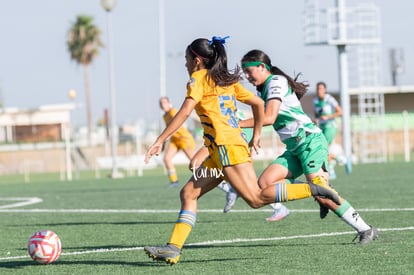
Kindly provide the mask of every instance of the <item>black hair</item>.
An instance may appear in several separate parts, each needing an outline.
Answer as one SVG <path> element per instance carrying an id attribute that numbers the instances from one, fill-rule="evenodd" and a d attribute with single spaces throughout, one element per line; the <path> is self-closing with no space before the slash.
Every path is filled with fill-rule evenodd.
<path id="1" fill-rule="evenodd" d="M 326 83 L 321 81 L 319 82 L 317 82 L 316 87 L 320 86 L 321 84 L 326 90 L 327 86 Z"/>
<path id="2" fill-rule="evenodd" d="M 217 85 L 222 86 L 227 86 L 235 83 L 240 80 L 240 68 L 236 67 L 231 73 L 227 67 L 227 56 L 226 51 L 221 41 L 215 40 L 209 41 L 208 39 L 200 38 L 193 41 L 187 48 L 186 53 L 193 57 L 191 58 L 199 57 L 202 61 L 205 67 L 208 71 L 208 76 L 212 78 Z"/>
<path id="3" fill-rule="evenodd" d="M 297 80 L 301 73 L 298 74 L 293 78 L 286 74 L 282 70 L 275 66 L 271 64 L 271 60 L 267 54 L 260 50 L 252 50 L 243 56 L 241 62 L 242 64 L 248 62 L 259 62 L 264 64 L 270 68 L 271 74 L 276 75 L 281 75 L 285 77 L 288 81 L 289 86 L 291 87 L 293 91 L 296 95 L 298 99 L 301 99 L 307 91 L 309 84 L 302 82 L 298 82 Z M 264 87 L 260 86 L 256 88 L 260 91 Z"/>

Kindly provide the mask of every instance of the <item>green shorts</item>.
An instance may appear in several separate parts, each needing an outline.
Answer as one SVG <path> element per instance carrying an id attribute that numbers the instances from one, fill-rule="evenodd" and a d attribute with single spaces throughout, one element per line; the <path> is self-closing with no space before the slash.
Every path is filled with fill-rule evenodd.
<path id="1" fill-rule="evenodd" d="M 322 132 L 326 139 L 329 146 L 332 142 L 333 142 L 336 136 L 337 132 L 337 128 L 335 127 L 327 127 L 322 129 Z"/>
<path id="2" fill-rule="evenodd" d="M 304 174 L 306 175 L 311 173 L 315 173 L 319 171 L 321 167 L 327 172 L 328 166 L 328 145 L 326 139 L 322 133 L 311 133 L 306 136 L 304 143 L 299 146 L 299 147 L 292 151 L 286 150 L 285 152 L 272 162 L 272 164 L 279 164 L 287 168 L 292 174 L 294 179 Z"/>

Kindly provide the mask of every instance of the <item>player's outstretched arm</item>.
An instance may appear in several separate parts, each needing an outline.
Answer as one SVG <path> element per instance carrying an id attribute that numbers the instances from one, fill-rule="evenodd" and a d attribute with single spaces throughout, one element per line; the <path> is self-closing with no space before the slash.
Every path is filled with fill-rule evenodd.
<path id="1" fill-rule="evenodd" d="M 153 144 L 149 148 L 145 156 L 145 163 L 148 163 L 150 159 L 153 155 L 159 155 L 162 150 L 162 144 L 173 134 L 182 126 L 193 110 L 196 104 L 196 102 L 191 98 L 186 98 L 183 103 L 180 109 L 168 125 L 163 131 Z"/>

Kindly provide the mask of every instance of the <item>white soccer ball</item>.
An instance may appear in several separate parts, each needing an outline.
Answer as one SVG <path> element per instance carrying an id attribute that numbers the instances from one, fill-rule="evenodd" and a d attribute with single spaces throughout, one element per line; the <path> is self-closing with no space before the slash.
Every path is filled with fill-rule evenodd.
<path id="1" fill-rule="evenodd" d="M 34 233 L 29 239 L 27 248 L 30 256 L 35 262 L 42 264 L 48 264 L 53 262 L 57 260 L 61 253 L 61 243 L 60 239 L 57 234 L 50 230 L 42 230 Z"/>

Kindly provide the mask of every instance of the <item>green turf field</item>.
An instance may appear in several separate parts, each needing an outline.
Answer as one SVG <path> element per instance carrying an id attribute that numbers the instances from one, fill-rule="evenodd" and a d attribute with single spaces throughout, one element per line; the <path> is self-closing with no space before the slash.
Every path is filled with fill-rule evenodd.
<path id="1" fill-rule="evenodd" d="M 88 175 L 82 175 L 80 180 L 69 182 L 61 182 L 56 175 L 33 176 L 30 183 L 24 183 L 21 176 L 0 177 L 0 230 L 1 234 L 0 259 L 0 274 L 414 274 L 414 175 L 412 163 L 354 165 L 352 175 L 346 175 L 342 166 L 337 168 L 338 179 L 332 182 L 343 197 L 348 199 L 366 221 L 380 229 L 380 238 L 368 246 L 357 246 L 352 243 L 355 233 L 331 212 L 325 220 L 319 220 L 318 205 L 311 199 L 286 203 L 292 211 L 288 218 L 279 222 L 269 223 L 264 219 L 271 214 L 270 207 L 252 211 L 242 200 L 238 200 L 234 209 L 226 214 L 221 213 L 225 200 L 224 193 L 217 189 L 200 199 L 197 223 L 188 240 L 179 263 L 173 266 L 153 261 L 144 254 L 143 245 L 163 245 L 168 239 L 180 206 L 178 195 L 180 188 L 169 188 L 162 169 L 144 171 L 144 177 L 128 178 L 119 180 L 101 179 L 87 179 Z M 62 254 L 56 263 L 44 266 L 36 264 L 27 256 L 26 247 L 28 237 L 34 232 L 42 229 L 54 230 L 62 240 Z M 10 204 L 24 201 L 5 200 L 12 198 L 34 198 L 43 199 L 39 203 L 14 207 Z M 182 167 L 180 177 L 183 182 L 190 174 Z M 263 168 L 263 164 L 257 163 L 258 172 Z"/>

